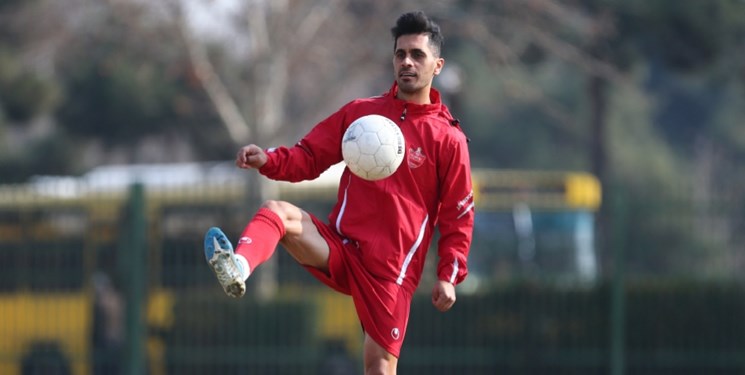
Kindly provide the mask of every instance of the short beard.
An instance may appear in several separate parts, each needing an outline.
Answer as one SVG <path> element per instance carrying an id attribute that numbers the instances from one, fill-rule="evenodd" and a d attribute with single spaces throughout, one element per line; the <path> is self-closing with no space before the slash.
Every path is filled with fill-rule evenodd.
<path id="1" fill-rule="evenodd" d="M 425 85 L 420 85 L 419 81 L 418 81 L 411 83 L 404 83 L 399 80 L 398 82 L 399 90 L 400 90 L 404 93 L 409 94 L 414 94 L 422 90 L 427 86 Z"/>

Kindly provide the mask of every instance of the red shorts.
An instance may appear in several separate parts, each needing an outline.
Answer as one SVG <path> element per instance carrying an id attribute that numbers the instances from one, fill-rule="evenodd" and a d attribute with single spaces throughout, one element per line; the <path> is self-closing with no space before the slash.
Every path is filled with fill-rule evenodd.
<path id="1" fill-rule="evenodd" d="M 325 284 L 342 293 L 351 295 L 363 329 L 373 340 L 389 352 L 398 358 L 404 338 L 408 321 L 412 297 L 410 293 L 393 281 L 382 280 L 372 275 L 362 264 L 360 250 L 356 245 L 350 242 L 344 243 L 344 239 L 340 236 L 329 226 L 313 215 L 310 215 L 321 236 L 325 239 L 330 248 L 328 274 L 314 267 L 305 266 L 313 275 Z"/>

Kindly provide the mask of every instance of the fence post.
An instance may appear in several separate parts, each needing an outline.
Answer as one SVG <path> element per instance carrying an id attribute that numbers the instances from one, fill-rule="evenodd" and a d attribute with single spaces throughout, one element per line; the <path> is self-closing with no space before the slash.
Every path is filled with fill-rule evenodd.
<path id="1" fill-rule="evenodd" d="M 624 253 L 626 230 L 626 204 L 623 194 L 616 193 L 612 202 L 611 214 L 612 229 L 611 246 L 613 254 L 612 258 L 613 268 L 612 266 L 610 320 L 610 361 L 611 375 L 623 375 L 625 372 L 625 280 Z"/>
<path id="2" fill-rule="evenodd" d="M 147 227 L 146 218 L 144 188 L 141 183 L 136 183 L 131 186 L 124 213 L 122 229 L 120 236 L 121 245 L 119 249 L 118 260 L 125 292 L 126 305 L 125 310 L 125 346 L 123 352 L 123 375 L 137 375 L 146 373 L 145 368 L 145 333 L 144 302 L 147 273 L 146 269 L 146 233 Z"/>

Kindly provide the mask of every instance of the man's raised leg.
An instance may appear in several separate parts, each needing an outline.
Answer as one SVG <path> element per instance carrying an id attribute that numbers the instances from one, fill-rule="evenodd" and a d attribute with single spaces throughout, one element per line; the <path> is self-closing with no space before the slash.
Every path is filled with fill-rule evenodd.
<path id="1" fill-rule="evenodd" d="M 230 243 L 218 228 L 211 228 L 205 237 L 205 254 L 209 263 L 227 294 L 234 297 L 241 297 L 245 291 L 245 279 L 261 264 L 271 257 L 279 243 L 302 265 L 312 266 L 327 271 L 328 267 L 329 247 L 325 240 L 318 231 L 309 214 L 289 202 L 271 200 L 264 203 L 243 231 L 238 241 L 234 253 Z"/>

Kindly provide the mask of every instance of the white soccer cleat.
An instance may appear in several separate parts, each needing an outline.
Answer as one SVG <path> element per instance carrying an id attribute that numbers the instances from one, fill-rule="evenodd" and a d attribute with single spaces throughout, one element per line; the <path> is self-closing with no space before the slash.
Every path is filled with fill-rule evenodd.
<path id="1" fill-rule="evenodd" d="M 224 290 L 230 296 L 236 298 L 242 297 L 246 290 L 245 281 L 249 274 L 248 265 L 244 258 L 234 253 L 233 248 L 227 237 L 219 228 L 214 227 L 209 229 L 205 235 L 204 242 L 204 249 L 206 259 Z"/>

